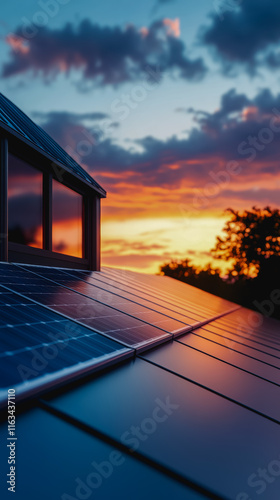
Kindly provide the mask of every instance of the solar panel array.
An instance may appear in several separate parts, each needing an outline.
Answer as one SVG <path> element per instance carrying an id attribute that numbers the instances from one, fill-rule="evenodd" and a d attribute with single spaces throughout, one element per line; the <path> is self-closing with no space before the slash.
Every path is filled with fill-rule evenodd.
<path id="1" fill-rule="evenodd" d="M 268 500 L 279 500 L 280 454 L 280 345 L 279 322 L 169 278 L 105 268 L 100 272 L 54 269 L 35 266 L 2 264 L 0 268 L 0 307 L 2 312 L 0 325 L 1 355 L 6 364 L 0 363 L 5 387 L 17 385 L 17 362 L 32 368 L 32 354 L 37 350 L 41 357 L 35 357 L 39 367 L 46 357 L 42 354 L 45 347 L 50 359 L 42 372 L 17 386 L 25 396 L 24 388 L 37 383 L 33 394 L 40 394 L 43 378 L 53 378 L 48 391 L 33 400 L 33 406 L 16 420 L 21 443 L 18 451 L 20 499 L 55 498 L 70 500 L 81 498 L 146 498 L 201 500 L 207 498 L 237 500 L 256 500 L 263 493 Z M 79 364 L 86 364 L 90 378 L 77 380 L 75 385 L 62 384 L 79 374 Z M 30 440 L 30 433 L 41 428 L 48 429 L 48 433 L 36 432 L 36 440 Z M 42 467 L 37 458 L 39 452 L 48 467 Z M 6 426 L 2 424 L 0 435 L 5 439 Z M 58 354 L 52 358 L 52 346 L 56 346 Z M 25 466 L 27 452 L 31 459 Z M 63 369 L 68 377 L 61 378 Z"/>
<path id="2" fill-rule="evenodd" d="M 95 273 L 27 265 L 0 264 L 0 285 L 1 315 L 0 326 L 2 333 L 0 343 L 0 353 L 1 365 L 0 369 L 2 394 L 5 387 L 16 384 L 23 394 L 40 386 L 44 387 L 87 369 L 106 364 L 122 356 L 133 356 L 135 351 L 146 349 L 152 345 L 170 340 L 178 332 L 190 330 L 193 325 L 209 316 L 216 316 L 217 308 L 192 307 L 191 299 L 173 298 L 166 292 L 155 294 L 152 276 L 150 285 L 120 271 L 114 271 L 108 279 L 109 270 L 99 273 Z M 224 302 L 225 307 L 232 308 L 232 304 Z M 166 279 L 158 278 L 163 283 Z"/>
<path id="3" fill-rule="evenodd" d="M 0 403 L 6 402 L 7 388 L 16 387 L 18 396 L 29 394 L 40 388 L 45 388 L 52 384 L 91 370 L 105 363 L 109 364 L 116 359 L 132 355 L 132 351 L 119 344 L 65 318 L 34 303 L 15 293 L 8 291 L 4 286 L 0 286 L 0 378 L 1 382 L 0 389 Z"/>
<path id="4" fill-rule="evenodd" d="M 102 187 L 61 147 L 40 127 L 37 125 L 24 113 L 8 99 L 4 95 L 0 93 L 0 121 L 13 130 L 26 138 L 29 141 L 38 147 L 53 158 L 59 162 L 83 180 L 86 181 L 96 187 L 105 195 L 106 193 Z"/>

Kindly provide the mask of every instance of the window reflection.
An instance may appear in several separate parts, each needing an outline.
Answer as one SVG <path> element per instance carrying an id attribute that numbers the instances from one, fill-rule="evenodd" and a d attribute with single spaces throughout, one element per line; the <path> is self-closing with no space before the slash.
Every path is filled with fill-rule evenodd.
<path id="1" fill-rule="evenodd" d="M 8 236 L 10 242 L 18 243 L 38 248 L 42 248 L 43 244 L 42 214 L 42 203 L 43 175 L 38 170 L 19 158 L 9 153 L 8 160 Z"/>
<path id="2" fill-rule="evenodd" d="M 82 221 L 83 203 L 83 199 L 81 195 L 73 191 L 55 180 L 53 180 L 53 218 L 52 231 L 53 251 L 77 257 L 83 257 L 83 226 Z"/>

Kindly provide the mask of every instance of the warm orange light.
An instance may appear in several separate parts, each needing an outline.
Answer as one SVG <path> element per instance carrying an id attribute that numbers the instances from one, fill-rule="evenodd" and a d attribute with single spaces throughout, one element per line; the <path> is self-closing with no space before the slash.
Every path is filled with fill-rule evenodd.
<path id="1" fill-rule="evenodd" d="M 78 218 L 72 220 L 57 222 L 53 223 L 53 251 L 73 256 L 82 258 L 82 220 Z"/>
<path id="2" fill-rule="evenodd" d="M 30 52 L 30 48 L 27 44 L 27 41 L 23 38 L 22 38 L 17 35 L 11 33 L 7 35 L 5 39 L 6 41 L 15 52 L 19 52 L 24 55 Z"/>

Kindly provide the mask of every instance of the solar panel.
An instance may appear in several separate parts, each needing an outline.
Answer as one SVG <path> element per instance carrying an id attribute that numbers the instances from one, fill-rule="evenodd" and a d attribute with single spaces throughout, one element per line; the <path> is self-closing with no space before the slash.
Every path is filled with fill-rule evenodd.
<path id="1" fill-rule="evenodd" d="M 260 467 L 264 467 L 279 456 L 280 426 L 274 422 L 219 395 L 214 393 L 164 369 L 138 358 L 135 362 L 126 364 L 73 390 L 52 398 L 48 397 L 48 404 L 62 413 L 123 443 L 130 447 L 135 447 L 147 456 L 193 481 L 197 482 L 220 498 L 236 498 L 246 487 L 248 477 Z M 277 500 L 279 496 L 279 486 L 276 481 L 270 484 L 269 499 Z M 157 422 L 152 418 L 156 415 L 161 418 L 161 422 Z M 173 345 L 168 343 L 167 348 Z"/>
<path id="2" fill-rule="evenodd" d="M 28 298 L 50 309 L 93 329 L 98 332 L 103 334 L 126 345 L 127 347 L 140 348 L 151 343 L 162 341 L 172 337 L 165 330 L 155 326 L 126 313 L 122 312 L 115 308 L 71 290 L 44 278 L 18 266 L 1 264 L 0 269 L 0 279 L 10 290 L 15 291 Z"/>
<path id="3" fill-rule="evenodd" d="M 133 500 L 143 500 L 148 492 L 153 494 L 154 499 L 169 500 L 171 496 L 175 495 L 176 500 L 202 500 L 206 497 L 175 480 L 169 474 L 160 471 L 156 464 L 146 463 L 137 459 L 133 454 L 128 454 L 107 443 L 40 409 L 31 410 L 27 415 L 18 415 L 17 420 L 17 433 L 20 438 L 20 445 L 16 448 L 17 471 L 16 496 L 21 500 L 49 500 L 55 498 L 64 500 L 77 499 L 96 499 L 101 500 L 129 498 L 129 492 L 133 492 Z M 3 445 L 1 451 L 3 462 L 1 469 L 3 475 L 8 473 L 7 455 Z M 6 441 L 7 427 L 3 424 L 0 428 L 0 437 L 2 443 Z M 11 493 L 5 490 L 2 482 L 1 499 L 10 498 Z M 38 458 L 39 449 L 42 460 Z"/>
<path id="4" fill-rule="evenodd" d="M 237 350 L 245 353 L 258 360 L 271 366 L 276 366 L 274 367 L 280 368 L 280 360 L 277 355 L 277 351 L 273 351 L 273 350 L 269 353 L 264 350 L 254 346 L 249 345 L 249 341 L 247 340 L 242 341 L 228 331 L 224 331 L 220 330 L 211 324 L 205 326 L 205 328 L 203 332 L 203 336 L 210 339 L 215 340 L 218 342 L 226 344 L 233 348 Z"/>
<path id="5" fill-rule="evenodd" d="M 67 154 L 65 150 L 56 143 L 42 128 L 37 125 L 25 114 L 7 98 L 2 94 L 0 92 L 0 121 L 23 136 L 29 141 L 37 146 L 46 153 L 59 162 L 83 180 L 96 187 L 105 196 L 106 192 L 72 157 Z"/>
<path id="6" fill-rule="evenodd" d="M 234 333 L 246 337 L 252 338 L 256 340 L 261 339 L 266 342 L 271 343 L 276 347 L 280 344 L 280 332 L 279 321 L 272 318 L 262 316 L 262 315 L 256 312 L 242 308 L 238 312 L 234 313 L 228 318 L 219 319 L 216 323 L 220 328 L 228 327 Z"/>
<path id="7" fill-rule="evenodd" d="M 265 380 L 258 380 L 258 392 L 256 393 L 254 389 L 256 384 L 256 380 L 253 374 L 246 373 L 236 368 L 188 347 L 188 346 L 176 341 L 171 346 L 167 345 L 148 353 L 142 353 L 141 358 L 181 376 L 192 382 L 216 393 L 224 397 L 255 411 L 280 423 L 280 408 L 279 387 Z"/>
<path id="8" fill-rule="evenodd" d="M 121 270 L 116 269 L 102 268 L 103 274 L 107 277 L 114 277 L 118 282 L 130 285 L 139 289 L 148 296 L 149 300 L 154 297 L 159 298 L 168 304 L 174 305 L 180 308 L 181 312 L 191 311 L 192 314 L 196 314 L 197 321 L 201 321 L 217 315 L 233 308 L 233 303 L 227 301 L 211 295 L 206 292 L 199 290 L 192 286 L 188 285 L 186 290 L 186 285 L 176 280 L 163 276 L 158 276 L 148 275 Z M 181 287 L 183 285 L 183 292 Z"/>
<path id="9" fill-rule="evenodd" d="M 191 324 L 196 317 L 191 311 L 186 313 L 186 311 L 176 312 L 176 309 L 166 302 L 164 303 L 158 300 L 157 297 L 149 297 L 149 289 L 146 287 L 146 293 L 142 293 L 138 290 L 133 289 L 133 287 L 122 285 L 122 286 L 115 281 L 105 278 L 102 272 L 79 271 L 60 269 L 60 278 L 62 281 L 62 273 L 65 277 L 65 284 L 69 281 L 71 275 L 76 280 L 84 281 L 89 284 L 97 288 L 111 293 L 118 297 L 122 297 L 147 308 L 150 310 L 158 312 L 168 317 L 182 322 L 183 323 Z"/>
<path id="10" fill-rule="evenodd" d="M 43 410 L 29 411 L 18 418 L 21 440 L 19 460 L 28 452 L 35 457 L 42 452 L 47 460 L 49 481 L 40 498 L 50 498 L 54 490 L 64 500 L 79 498 L 72 483 L 86 471 L 83 457 L 103 463 L 111 445 L 125 454 L 128 467 L 123 473 L 114 470 L 114 480 L 90 491 L 83 490 L 84 495 L 93 495 L 101 499 L 134 497 L 187 498 L 191 500 L 237 498 L 247 496 L 249 478 L 254 472 L 278 463 L 280 430 L 279 368 L 280 358 L 279 322 L 242 308 L 189 286 L 166 277 L 142 275 L 128 271 L 105 269 L 100 273 L 33 266 L 0 264 L 0 373 L 2 380 L 2 402 L 7 396 L 7 387 L 15 386 L 19 397 L 36 396 L 44 389 L 44 394 L 38 403 Z M 36 500 L 44 478 L 39 461 L 34 459 L 31 465 L 37 479 L 30 494 L 30 462 L 18 482 L 21 496 Z M 48 428 L 48 438 L 44 432 L 28 447 L 28 434 L 37 418 L 39 428 Z M 269 483 L 269 500 L 279 500 L 279 486 L 276 480 Z M 90 379 L 79 378 L 74 387 L 64 383 L 84 374 L 91 374 Z M 28 367 L 40 373 L 33 377 L 28 371 Z M 66 325 L 71 332 L 65 340 Z M 98 454 L 98 459 L 91 457 L 92 450 Z M 20 365 L 26 365 L 26 370 L 17 370 Z"/>
<path id="11" fill-rule="evenodd" d="M 107 289 L 106 285 L 101 286 L 96 286 L 91 282 L 86 282 L 78 276 L 68 276 L 62 271 L 58 269 L 52 269 L 44 267 L 36 267 L 36 269 L 28 266 L 22 268 L 33 272 L 37 275 L 47 278 L 60 285 L 64 286 L 96 301 L 114 308 L 119 311 L 126 313 L 138 319 L 140 319 L 154 326 L 160 327 L 170 333 L 173 331 L 190 325 L 185 318 L 181 317 L 182 322 L 167 315 L 164 310 L 160 312 L 152 309 L 147 300 L 145 305 L 140 304 L 138 300 L 134 300 L 126 298 L 119 294 L 113 293 Z"/>
<path id="12" fill-rule="evenodd" d="M 252 348 L 260 350 L 274 356 L 279 356 L 280 352 L 280 343 L 269 340 L 266 335 L 262 335 L 256 336 L 253 332 L 253 330 L 249 330 L 240 333 L 239 329 L 218 323 L 215 321 L 211 326 L 211 331 L 224 336 L 230 335 L 234 342 L 239 342 Z"/>
<path id="13" fill-rule="evenodd" d="M 74 322 L 66 319 L 57 314 L 38 305 L 15 293 L 10 292 L 0 285 L 0 405 L 6 402 L 8 387 L 15 387 L 18 395 L 25 395 L 35 388 L 38 389 L 55 382 L 57 383 L 68 376 L 99 367 L 103 364 L 128 355 L 133 355 L 133 351 Z"/>
<path id="14" fill-rule="evenodd" d="M 270 366 L 264 363 L 260 363 L 260 361 L 249 356 L 244 352 L 237 350 L 236 346 L 224 345 L 213 340 L 207 337 L 207 332 L 204 328 L 200 328 L 189 334 L 181 337 L 178 341 L 194 349 L 213 357 L 214 359 L 218 359 L 226 363 L 241 369 L 280 386 L 280 377 L 278 368 Z M 203 333 L 205 333 L 205 337 L 202 337 Z"/>

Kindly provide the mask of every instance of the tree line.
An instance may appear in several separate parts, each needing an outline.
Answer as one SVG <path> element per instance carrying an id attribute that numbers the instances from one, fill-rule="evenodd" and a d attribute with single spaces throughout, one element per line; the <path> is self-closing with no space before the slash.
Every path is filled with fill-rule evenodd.
<path id="1" fill-rule="evenodd" d="M 211 252 L 212 256 L 228 263 L 227 271 L 224 275 L 219 268 L 215 268 L 210 263 L 203 268 L 197 267 L 188 259 L 166 263 L 160 267 L 160 273 L 164 275 L 169 276 L 246 307 L 257 310 L 263 314 L 280 319 L 280 210 L 268 206 L 262 209 L 255 207 L 249 210 L 242 211 L 227 209 L 228 218 L 222 231 L 223 235 L 216 238 L 216 243 Z"/>

